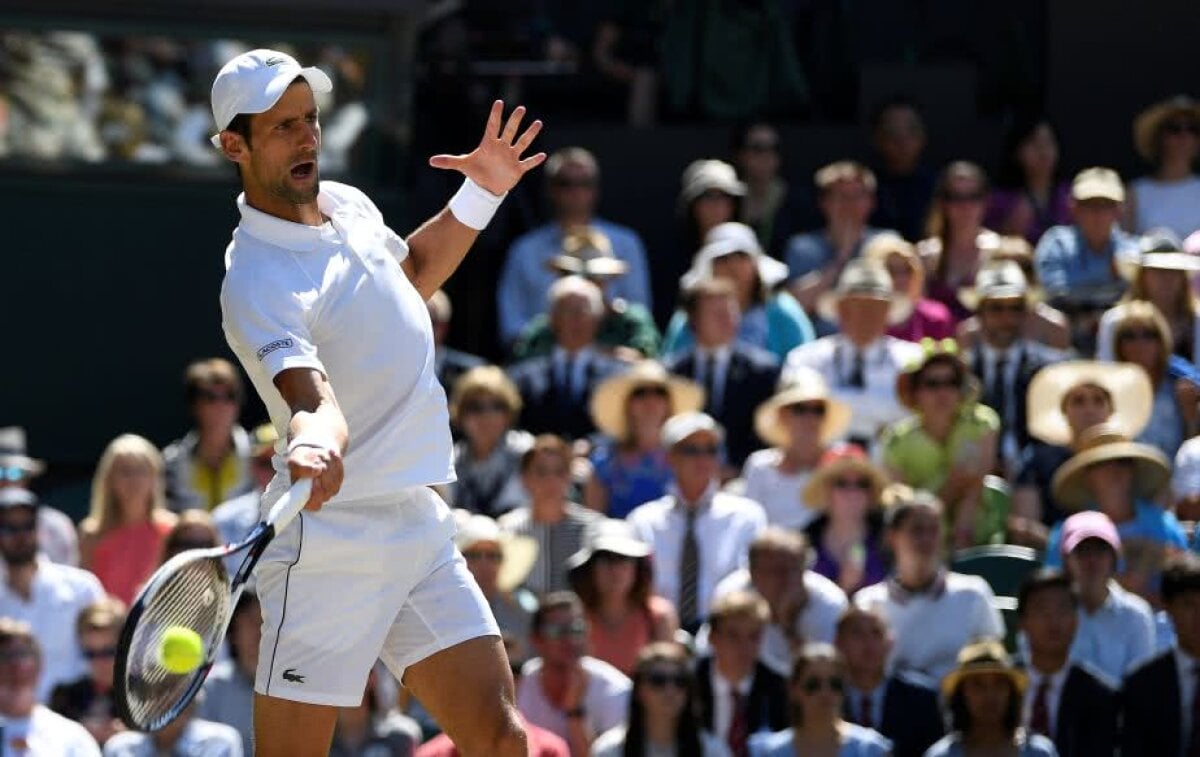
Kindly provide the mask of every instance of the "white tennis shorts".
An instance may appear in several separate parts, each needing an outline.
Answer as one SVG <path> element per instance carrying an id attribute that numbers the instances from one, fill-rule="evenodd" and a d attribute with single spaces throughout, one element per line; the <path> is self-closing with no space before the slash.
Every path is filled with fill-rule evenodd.
<path id="1" fill-rule="evenodd" d="M 439 651 L 473 638 L 500 634 L 490 608 L 453 543 L 455 527 L 451 511 L 438 495 L 426 487 L 413 487 L 389 498 L 327 506 L 316 512 L 303 511 L 268 547 L 255 572 L 263 619 L 263 630 L 255 687 L 258 693 L 300 702 L 342 707 L 358 705 L 362 700 L 369 671 L 379 658 L 400 681 L 407 667 Z"/>

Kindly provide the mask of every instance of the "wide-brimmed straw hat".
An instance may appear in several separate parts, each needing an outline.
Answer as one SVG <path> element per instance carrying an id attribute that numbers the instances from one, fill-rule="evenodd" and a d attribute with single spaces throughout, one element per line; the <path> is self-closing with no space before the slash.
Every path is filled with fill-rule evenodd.
<path id="1" fill-rule="evenodd" d="M 902 369 L 896 377 L 896 392 L 898 400 L 909 409 L 916 410 L 914 379 L 926 366 L 935 361 L 942 361 L 952 363 L 963 378 L 962 393 L 962 403 L 966 404 L 977 400 L 980 394 L 980 387 L 978 379 L 970 370 L 959 352 L 957 342 L 950 338 L 939 340 L 926 337 L 918 344 L 922 349 L 922 355 Z"/>
<path id="2" fill-rule="evenodd" d="M 1180 95 L 1154 104 L 1143 111 L 1135 118 L 1133 126 L 1133 136 L 1137 151 L 1146 161 L 1153 163 L 1157 161 L 1159 131 L 1163 123 L 1170 118 L 1180 114 L 1188 116 L 1200 123 L 1200 104 L 1188 96 Z"/>
<path id="3" fill-rule="evenodd" d="M 496 521 L 489 517 L 481 514 L 474 514 L 460 519 L 454 541 L 460 551 L 468 551 L 471 546 L 480 542 L 494 542 L 498 545 L 503 556 L 497 580 L 497 586 L 501 591 L 509 592 L 520 586 L 528 576 L 537 560 L 538 552 L 538 543 L 533 537 L 510 534 L 501 530 Z"/>
<path id="4" fill-rule="evenodd" d="M 1145 500 L 1154 500 L 1166 489 L 1170 479 L 1170 462 L 1160 450 L 1152 446 L 1132 441 L 1123 428 L 1111 423 L 1102 423 L 1087 429 L 1076 443 L 1076 453 L 1058 469 L 1052 480 L 1052 491 L 1056 502 L 1065 510 L 1079 510 L 1090 504 L 1095 499 L 1083 478 L 1086 468 L 1099 463 L 1117 460 L 1130 460 L 1135 466 L 1133 497 Z"/>
<path id="5" fill-rule="evenodd" d="M 41 460 L 30 457 L 26 453 L 26 436 L 24 428 L 18 426 L 0 427 L 0 468 L 16 469 L 25 477 L 33 477 L 45 472 L 45 463 Z"/>
<path id="6" fill-rule="evenodd" d="M 626 410 L 629 397 L 634 390 L 643 387 L 656 387 L 666 389 L 669 398 L 671 415 L 700 410 L 704 406 L 705 396 L 703 388 L 694 382 L 671 374 L 659 363 L 653 360 L 642 360 L 627 370 L 604 381 L 594 391 L 590 406 L 591 417 L 598 428 L 613 439 L 620 441 L 625 439 L 628 433 L 627 414 Z"/>
<path id="7" fill-rule="evenodd" d="M 1153 407 L 1153 387 L 1145 370 L 1133 363 L 1079 360 L 1054 363 L 1037 372 L 1030 383 L 1027 395 L 1028 430 L 1031 435 L 1049 444 L 1068 446 L 1072 443 L 1072 433 L 1062 408 L 1064 399 L 1073 389 L 1085 385 L 1095 385 L 1105 390 L 1111 398 L 1113 413 L 1109 420 L 1133 438 L 1142 432 L 1149 421 Z"/>
<path id="8" fill-rule="evenodd" d="M 960 288 L 957 299 L 967 308 L 976 312 L 984 301 L 999 299 L 1021 299 L 1030 304 L 1028 281 L 1019 264 L 1013 261 L 998 261 L 986 265 L 977 272 L 973 286 Z"/>
<path id="9" fill-rule="evenodd" d="M 888 324 L 895 325 L 904 322 L 912 313 L 912 302 L 906 297 L 893 291 L 893 281 L 884 266 L 876 262 L 857 259 L 848 262 L 842 272 L 834 289 L 824 293 L 818 298 L 817 311 L 825 320 L 836 323 L 838 303 L 844 298 L 853 297 L 872 299 L 889 302 Z"/>
<path id="10" fill-rule="evenodd" d="M 1118 259 L 1117 266 L 1119 273 L 1127 280 L 1133 281 L 1141 269 L 1170 270 L 1179 271 L 1191 275 L 1200 271 L 1200 255 L 1186 252 L 1182 242 L 1175 233 L 1167 229 L 1154 229 L 1143 236 L 1139 242 L 1139 253 L 1136 259 Z"/>
<path id="11" fill-rule="evenodd" d="M 755 412 L 755 431 L 762 440 L 775 447 L 786 447 L 791 443 L 787 426 L 780 418 L 780 409 L 797 403 L 822 402 L 826 406 L 820 433 L 820 442 L 825 444 L 844 435 L 850 423 L 852 412 L 849 406 L 831 397 L 830 391 L 824 377 L 814 369 L 800 366 L 790 376 L 788 382 L 766 401 L 759 405 Z"/>
<path id="12" fill-rule="evenodd" d="M 725 222 L 714 227 L 706 234 L 704 244 L 694 257 L 690 268 L 680 279 L 681 287 L 686 290 L 699 281 L 712 276 L 712 264 L 716 259 L 735 253 L 744 253 L 751 257 L 756 266 L 761 284 L 771 290 L 788 277 L 787 265 L 765 254 L 753 229 L 745 224 L 737 222 Z"/>
<path id="13" fill-rule="evenodd" d="M 964 678 L 974 675 L 997 673 L 1006 676 L 1011 681 L 1019 697 L 1023 696 L 1028 684 L 1028 679 L 1025 673 L 1014 666 L 1008 653 L 1000 641 L 992 639 L 985 639 L 968 644 L 961 649 L 958 655 L 957 666 L 942 679 L 941 690 L 944 699 L 948 701 L 954 697 L 960 684 Z"/>
<path id="14" fill-rule="evenodd" d="M 586 565 L 597 553 L 610 553 L 633 559 L 642 559 L 650 555 L 652 548 L 638 537 L 629 523 L 623 520 L 606 518 L 597 521 L 587 527 L 584 535 L 583 546 L 567 558 L 565 564 L 568 571 L 575 571 Z"/>
<path id="15" fill-rule="evenodd" d="M 849 472 L 859 473 L 867 477 L 871 484 L 870 502 L 874 505 L 881 503 L 883 492 L 889 483 L 885 473 L 873 464 L 861 446 L 849 443 L 839 443 L 834 445 L 823 454 L 819 460 L 816 472 L 812 475 L 802 492 L 804 504 L 812 511 L 821 512 L 828 508 L 831 480 Z"/>
<path id="16" fill-rule="evenodd" d="M 688 165 L 682 176 L 679 204 L 682 210 L 707 191 L 716 190 L 735 197 L 740 197 L 746 194 L 747 189 L 745 184 L 737 178 L 737 173 L 733 166 L 723 161 L 714 159 L 704 159 L 694 161 Z"/>
<path id="17" fill-rule="evenodd" d="M 626 274 L 629 267 L 627 263 L 614 255 L 610 238 L 595 227 L 588 226 L 570 231 L 563 238 L 562 253 L 550 259 L 546 265 L 553 271 L 562 275 L 577 275 L 592 279 L 617 277 Z"/>

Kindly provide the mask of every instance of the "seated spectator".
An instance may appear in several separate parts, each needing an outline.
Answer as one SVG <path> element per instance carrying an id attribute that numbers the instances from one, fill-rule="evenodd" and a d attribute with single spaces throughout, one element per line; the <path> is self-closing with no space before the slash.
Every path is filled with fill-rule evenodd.
<path id="1" fill-rule="evenodd" d="M 796 230 L 803 214 L 801 193 L 792 187 L 781 172 L 780 137 L 778 130 L 771 124 L 761 121 L 753 121 L 735 131 L 733 150 L 736 169 L 746 188 L 737 219 L 753 229 L 762 248 L 773 257 L 780 258 L 783 246 Z"/>
<path id="2" fill-rule="evenodd" d="M 40 704 L 37 689 L 43 676 L 44 653 L 37 633 L 28 623 L 0 616 L 0 714 L 4 723 L 4 752 L 9 754 L 50 755 L 69 757 L 99 757 L 100 751 L 93 737 L 84 727 Z M 71 623 L 61 623 L 72 632 Z"/>
<path id="3" fill-rule="evenodd" d="M 521 724 L 526 734 L 530 757 L 571 757 L 569 746 L 563 738 L 545 729 L 532 724 L 526 721 Z M 461 757 L 457 748 L 445 733 L 441 733 L 419 746 L 415 753 L 415 757 Z"/>
<path id="4" fill-rule="evenodd" d="M 459 519 L 455 542 L 495 616 L 511 664 L 516 669 L 531 656 L 530 639 L 530 626 L 532 615 L 537 607 L 537 597 L 522 586 L 537 560 L 538 544 L 533 538 L 526 536 L 514 536 L 502 531 L 494 520 L 484 515 L 470 514 Z M 456 510 L 456 516 L 465 512 Z"/>
<path id="5" fill-rule="evenodd" d="M 1028 687 L 1028 676 L 1014 667 L 1001 642 L 985 640 L 964 647 L 958 657 L 958 666 L 944 678 L 941 689 L 949 718 L 951 733 L 941 739 L 926 752 L 926 757 L 970 757 L 988 754 L 1015 754 L 1021 757 L 1057 757 L 1054 743 L 1043 735 L 1026 732 L 1021 726 L 1022 701 Z"/>
<path id="6" fill-rule="evenodd" d="M 918 342 L 924 338 L 942 339 L 954 336 L 953 318 L 944 304 L 925 295 L 926 268 L 918 256 L 915 247 L 896 234 L 890 232 L 877 234 L 866 246 L 863 252 L 864 259 L 884 267 L 891 278 L 896 295 L 910 303 L 911 311 L 906 319 L 889 327 L 886 334 L 905 341 Z"/>
<path id="7" fill-rule="evenodd" d="M 656 319 L 660 322 L 669 321 L 678 292 L 680 280 L 698 250 L 703 246 L 710 231 L 719 225 L 737 220 L 742 200 L 746 192 L 746 185 L 737 178 L 736 169 L 721 160 L 702 159 L 691 162 L 683 172 L 677 205 L 680 222 L 679 240 L 674 254 L 669 259 L 656 261 L 655 276 Z"/>
<path id="8" fill-rule="evenodd" d="M 241 737 L 236 730 L 229 726 L 201 719 L 196 715 L 201 702 L 193 702 L 182 714 L 158 731 L 150 733 L 127 730 L 117 734 L 106 743 L 103 752 L 104 757 L 142 757 L 162 754 L 181 755 L 202 754 L 206 757 L 243 757 Z M 198 699 L 203 700 L 202 692 Z"/>
<path id="9" fill-rule="evenodd" d="M 845 661 L 845 687 L 843 691 L 843 718 L 866 729 L 874 729 L 892 742 L 894 757 L 919 757 L 944 734 L 945 729 L 941 714 L 935 681 L 903 671 L 889 673 L 886 664 L 894 639 L 885 619 L 875 612 L 851 606 L 837 621 L 836 648 Z"/>
<path id="10" fill-rule="evenodd" d="M 0 618 L 9 618 L 29 624 L 40 648 L 38 664 L 37 701 L 45 702 L 55 685 L 72 682 L 87 674 L 87 665 L 78 646 L 75 624 L 71 622 L 83 609 L 106 597 L 98 578 L 88 571 L 51 562 L 39 554 L 37 527 L 38 500 L 32 493 L 22 489 L 8 488 L 0 491 L 0 555 L 6 568 L 0 592 Z"/>
<path id="11" fill-rule="evenodd" d="M 546 264 L 560 277 L 572 275 L 580 276 L 594 283 L 604 295 L 605 308 L 596 337 L 597 345 L 618 354 L 625 353 L 631 357 L 655 357 L 660 350 L 660 337 L 652 315 L 645 305 L 613 297 L 608 293 L 614 288 L 613 284 L 628 273 L 629 265 L 614 255 L 611 241 L 595 227 L 580 227 L 566 231 L 561 252 Z M 554 337 L 547 314 L 539 314 L 526 324 L 513 348 L 513 360 L 550 354 L 554 347 Z"/>
<path id="12" fill-rule="evenodd" d="M 589 649 L 594 656 L 612 665 L 626 675 L 632 674 L 638 651 L 653 641 L 672 641 L 678 629 L 678 619 L 669 601 L 651 593 L 653 569 L 649 546 L 637 538 L 626 521 L 606 519 L 590 526 L 584 546 L 567 561 L 571 586 L 582 602 L 589 624 Z"/>
<path id="13" fill-rule="evenodd" d="M 194 549 L 207 549 L 221 545 L 221 538 L 211 515 L 207 511 L 197 510 L 182 512 L 172 529 L 168 532 L 164 540 L 160 557 L 160 565 L 184 551 Z"/>
<path id="14" fill-rule="evenodd" d="M 262 634 L 262 611 L 257 597 L 253 592 L 245 591 L 239 598 L 233 610 L 227 635 L 229 658 L 216 663 L 204 682 L 204 695 L 197 713 L 201 719 L 224 724 L 235 729 L 240 736 L 243 753 L 253 755 L 253 723 L 254 683 L 258 666 L 259 650 Z"/>
<path id="15" fill-rule="evenodd" d="M 1196 715 L 1200 687 L 1195 686 L 1197 662 L 1200 658 L 1200 563 L 1194 555 L 1181 555 L 1169 564 L 1163 574 L 1162 593 L 1165 606 L 1177 633 L 1177 645 L 1140 665 L 1124 677 L 1122 703 L 1122 736 L 1120 754 L 1124 757 L 1143 757 L 1194 753 L 1200 743 L 1200 722 Z"/>
<path id="16" fill-rule="evenodd" d="M 480 366 L 469 370 L 458 379 L 450 393 L 449 410 L 451 423 L 459 430 L 461 437 L 455 444 L 455 466 L 457 480 L 445 486 L 446 498 L 454 507 L 495 517 L 527 502 L 528 496 L 520 481 L 519 467 L 521 458 L 533 443 L 531 434 L 513 427 L 522 409 L 522 399 L 516 387 L 500 368 L 493 366 Z"/>
<path id="17" fill-rule="evenodd" d="M 753 453 L 747 458 L 742 474 L 745 484 L 744 496 L 761 504 L 770 523 L 802 530 L 817 517 L 817 512 L 808 506 L 801 493 L 831 442 L 843 436 L 851 420 L 851 408 L 832 397 L 824 379 L 815 370 L 801 367 L 793 371 L 787 383 L 774 395 L 755 410 L 754 423 L 758 437 L 773 446 Z"/>
<path id="18" fill-rule="evenodd" d="M 592 469 L 584 490 L 584 505 L 613 518 L 623 518 L 637 505 L 664 495 L 671 478 L 666 449 L 662 443 L 662 426 L 671 415 L 700 410 L 704 403 L 703 391 L 694 382 L 671 375 L 657 361 L 645 360 L 606 380 L 595 389 L 591 406 L 593 422 L 603 435 L 596 439 L 589 457 Z"/>
<path id="19" fill-rule="evenodd" d="M 983 477 L 996 467 L 1000 421 L 994 410 L 978 402 L 979 382 L 969 371 L 952 340 L 939 343 L 926 342 L 922 346 L 925 354 L 898 376 L 896 393 L 902 403 L 916 414 L 889 426 L 881 441 L 882 461 L 892 479 L 916 488 L 933 491 L 946 506 L 952 543 L 959 548 L 974 545 L 981 500 Z"/>
<path id="20" fill-rule="evenodd" d="M 93 479 L 90 512 L 80 525 L 81 567 L 94 573 L 109 594 L 129 604 L 142 584 L 154 571 L 163 540 L 175 523 L 176 517 L 166 509 L 162 455 L 148 440 L 134 434 L 125 434 L 112 441 L 101 456 Z"/>
<path id="21" fill-rule="evenodd" d="M 519 362 L 509 368 L 509 377 L 517 387 L 523 402 L 520 412 L 519 427 L 532 433 L 560 433 L 572 439 L 585 436 L 596 430 L 586 411 L 595 385 L 624 368 L 623 363 L 599 351 L 595 339 L 604 310 L 603 296 L 596 285 L 581 277 L 567 276 L 556 281 L 549 289 L 550 321 L 555 343 L 552 353 Z"/>
<path id="22" fill-rule="evenodd" d="M 653 7 L 617 5 L 605 10 L 596 29 L 592 50 L 592 62 L 597 72 L 606 80 L 606 89 L 615 97 L 619 92 L 624 102 L 627 124 L 636 127 L 653 126 L 656 119 L 660 83 L 658 41 L 665 19 Z M 588 107 L 593 113 L 594 102 Z"/>
<path id="23" fill-rule="evenodd" d="M 567 588 L 567 560 L 583 546 L 586 528 L 601 518 L 598 514 L 568 500 L 570 481 L 570 465 L 573 457 L 570 446 L 561 438 L 551 435 L 540 435 L 522 456 L 520 467 L 522 484 L 529 495 L 529 504 L 511 511 L 499 519 L 500 529 L 512 535 L 532 537 L 537 543 L 537 558 L 525 582 L 526 586 L 538 595 Z"/>
<path id="24" fill-rule="evenodd" d="M 886 335 L 888 325 L 903 321 L 907 316 L 908 304 L 894 293 L 892 283 L 886 269 L 871 263 L 854 261 L 845 267 L 835 290 L 822 298 L 822 312 L 837 324 L 838 332 L 797 348 L 789 354 L 784 366 L 782 381 L 789 384 L 798 368 L 807 367 L 819 372 L 832 389 L 833 397 L 854 409 L 848 433 L 850 439 L 868 448 L 885 426 L 904 417 L 907 413 L 896 397 L 896 379 L 902 369 L 923 354 L 920 346 Z"/>
<path id="25" fill-rule="evenodd" d="M 757 733 L 750 739 L 748 752 L 751 757 L 788 757 L 792 755 L 817 753 L 843 756 L 884 757 L 892 754 L 892 743 L 874 730 L 857 725 L 843 718 L 846 664 L 841 654 L 829 644 L 808 644 L 796 658 L 788 682 L 788 700 L 790 704 L 790 728 L 774 733 Z"/>
<path id="26" fill-rule="evenodd" d="M 733 284 L 742 316 L 737 333 L 738 341 L 771 352 L 781 361 L 791 349 L 814 338 L 813 328 L 807 316 L 789 293 L 773 291 L 787 276 L 787 267 L 765 254 L 750 227 L 736 222 L 727 222 L 709 230 L 687 273 L 680 279 L 681 289 L 686 291 L 700 281 L 712 277 L 729 280 Z M 695 346 L 696 336 L 685 311 L 677 309 L 668 325 L 663 351 L 669 356 Z"/>
<path id="27" fill-rule="evenodd" d="M 706 730 L 702 730 L 695 713 L 697 709 L 697 682 L 685 648 L 673 643 L 655 642 L 637 652 L 633 673 L 629 715 L 625 723 L 605 732 L 593 743 L 592 757 L 622 757 L 644 744 L 641 754 L 692 754 L 698 757 L 726 757 L 732 753 L 723 743 Z"/>
<path id="28" fill-rule="evenodd" d="M 763 730 L 780 730 L 788 724 L 785 679 L 758 660 L 763 633 L 770 616 L 766 601 L 752 592 L 734 592 L 714 600 L 710 616 L 709 655 L 696 662 L 697 714 L 699 726 L 725 744 L 733 755 L 744 755 L 750 735 Z"/>
<path id="29" fill-rule="evenodd" d="M 627 518 L 639 538 L 650 545 L 654 560 L 654 592 L 672 602 L 678 611 L 680 623 L 685 630 L 694 631 L 707 616 L 709 603 L 716 585 L 729 574 L 746 565 L 749 544 L 766 525 L 765 514 L 756 502 L 717 489 L 718 458 L 725 431 L 712 417 L 702 413 L 683 413 L 668 420 L 663 430 L 663 441 L 674 476 L 674 482 L 666 496 L 639 506 Z"/>
<path id="30" fill-rule="evenodd" d="M 994 594 L 983 578 L 950 572 L 944 566 L 942 556 L 943 532 L 942 504 L 934 495 L 923 491 L 900 492 L 886 513 L 887 540 L 894 557 L 894 572 L 887 580 L 860 590 L 852 599 L 858 607 L 882 614 L 895 634 L 895 644 L 887 663 L 892 671 L 912 671 L 938 681 L 953 667 L 958 651 L 971 640 L 983 637 L 1002 637 L 1005 625 L 993 603 Z"/>
<path id="31" fill-rule="evenodd" d="M 817 557 L 811 569 L 833 581 L 847 594 L 884 579 L 888 572 L 888 562 L 883 543 L 883 521 L 881 504 L 884 490 L 888 483 L 887 476 L 871 462 L 862 448 L 852 444 L 841 443 L 833 446 L 823 455 L 816 471 L 803 491 L 804 502 L 819 516 L 804 529 Z"/>
<path id="32" fill-rule="evenodd" d="M 1194 437 L 1183 443 L 1175 458 L 1172 472 L 1171 493 L 1176 516 L 1186 528 L 1190 526 L 1191 530 L 1189 536 L 1193 552 L 1198 549 L 1197 531 L 1196 524 L 1200 522 L 1200 437 Z"/>
<path id="33" fill-rule="evenodd" d="M 1155 630 L 1150 607 L 1144 599 L 1123 589 L 1115 579 L 1122 554 L 1122 540 L 1111 520 L 1102 513 L 1088 512 L 1074 514 L 1064 522 L 1063 529 L 1070 541 L 1063 540 L 1062 558 L 1079 599 L 1078 628 L 1070 651 L 1073 661 L 1087 664 L 1115 685 L 1123 676 L 1153 653 Z"/>
<path id="34" fill-rule="evenodd" d="M 1200 179 L 1193 168 L 1200 153 L 1200 105 L 1187 96 L 1180 95 L 1153 105 L 1138 115 L 1134 122 L 1134 142 L 1140 156 L 1152 166 L 1153 173 L 1131 182 L 1125 226 L 1135 233 L 1145 233 L 1152 229 L 1166 227 L 1182 239 L 1200 228 L 1200 213 L 1196 210 L 1200 199 Z"/>
<path id="35" fill-rule="evenodd" d="M 332 757 L 411 757 L 421 740 L 421 731 L 418 723 L 392 707 L 381 695 L 377 669 L 373 668 L 369 673 L 362 700 L 358 706 L 339 708 L 332 740 L 328 754 Z"/>
<path id="36" fill-rule="evenodd" d="M 1070 186 L 1060 179 L 1059 144 L 1055 128 L 1044 116 L 1037 114 L 1014 120 L 1006 133 L 1001 167 L 997 177 L 997 185 L 992 192 L 984 224 L 1000 233 L 1024 238 L 1030 244 L 1035 244 L 1050 227 L 1070 222 L 1069 206 Z"/>
<path id="37" fill-rule="evenodd" d="M 186 397 L 195 427 L 182 438 L 171 443 L 163 450 L 166 478 L 166 495 L 170 508 L 176 512 L 196 508 L 211 510 L 224 501 L 252 490 L 253 484 L 249 471 L 250 443 L 247 433 L 237 422 L 244 394 L 240 375 L 231 363 L 219 357 L 193 362 L 185 372 Z"/>
<path id="38" fill-rule="evenodd" d="M 125 729 L 115 709 L 113 699 L 114 671 L 118 640 L 126 617 L 125 608 L 118 599 L 105 598 L 85 608 L 80 612 L 75 625 L 79 646 L 88 665 L 88 674 L 72 682 L 60 684 L 52 692 L 49 703 L 51 709 L 69 719 L 83 725 L 101 747 L 114 734 Z"/>
<path id="39" fill-rule="evenodd" d="M 212 519 L 219 533 L 219 541 L 223 543 L 235 543 L 244 538 L 261 519 L 260 508 L 262 495 L 275 476 L 273 460 L 278 433 L 272 423 L 266 423 L 257 427 L 251 432 L 252 446 L 250 464 L 254 487 L 251 491 L 223 503 L 212 511 Z M 225 559 L 227 571 L 232 576 L 240 565 L 245 556 L 235 553 Z"/>
<path id="40" fill-rule="evenodd" d="M 871 221 L 878 227 L 896 229 L 905 239 L 914 240 L 920 238 L 933 193 L 936 177 L 923 158 L 927 140 L 925 123 L 917 103 L 899 98 L 887 101 L 876 109 L 870 122 L 872 143 L 877 159 L 874 165 L 878 180 L 878 199 Z"/>
<path id="41" fill-rule="evenodd" d="M 1055 569 L 1043 569 L 1026 580 L 1019 591 L 1017 611 L 1020 627 L 1029 651 L 1029 659 L 1024 668 L 1029 678 L 1022 709 L 1022 723 L 1028 732 L 1039 734 L 1051 739 L 1061 757 L 1085 757 L 1091 755 L 1114 754 L 1117 746 L 1118 692 L 1105 678 L 1083 663 L 1071 660 L 1070 653 L 1078 625 L 1078 598 L 1068 577 Z"/>
<path id="42" fill-rule="evenodd" d="M 26 455 L 26 437 L 24 428 L 16 426 L 0 427 L 0 490 L 7 488 L 28 489 L 32 480 L 45 472 L 46 466 L 44 461 Z M 55 508 L 43 503 L 38 509 L 38 538 L 41 550 L 52 562 L 74 566 L 79 564 L 79 551 L 75 525 L 70 516 Z"/>
<path id="43" fill-rule="evenodd" d="M 573 755 L 589 755 L 592 741 L 599 735 L 623 723 L 628 711 L 631 681 L 611 665 L 586 655 L 587 624 L 582 606 L 577 597 L 569 592 L 553 592 L 543 597 L 532 623 L 532 644 L 538 656 L 524 664 L 517 689 L 517 706 L 522 715 L 532 724 L 548 730 L 566 740 Z"/>
<path id="44" fill-rule="evenodd" d="M 988 250 L 982 264 L 982 268 L 992 268 L 1011 262 L 1018 266 L 1026 283 L 1026 312 L 1022 320 L 1021 335 L 1025 341 L 1041 344 L 1056 350 L 1066 350 L 1071 348 L 1071 327 L 1064 313 L 1045 302 L 1045 294 L 1040 285 L 1033 259 L 1033 247 L 1021 237 L 1003 236 L 998 239 L 996 248 Z M 973 348 L 980 339 L 980 317 L 977 313 L 959 324 L 955 338 L 965 350 Z M 978 310 L 978 290 L 973 287 L 959 291 L 959 299 L 968 309 Z"/>
<path id="45" fill-rule="evenodd" d="M 753 410 L 772 394 L 779 376 L 779 362 L 772 354 L 738 340 L 739 308 L 732 288 L 725 279 L 708 278 L 697 281 L 684 295 L 688 320 L 698 340 L 695 345 L 666 359 L 664 364 L 668 371 L 696 382 L 704 388 L 704 410 L 724 425 L 728 434 L 726 446 L 727 464 L 733 470 L 739 469 L 748 455 L 760 446 L 753 429 Z"/>
<path id="46" fill-rule="evenodd" d="M 545 265 L 562 250 L 563 238 L 567 230 L 581 226 L 594 226 L 610 240 L 615 256 L 629 267 L 628 273 L 615 282 L 609 295 L 650 308 L 651 304 L 649 273 L 642 241 L 633 230 L 595 216 L 600 175 L 596 158 L 581 147 L 569 147 L 558 151 L 546 161 L 545 172 L 553 220 L 528 232 L 514 241 L 508 252 L 497 288 L 497 307 L 501 340 L 507 344 L 512 343 L 526 324 L 543 310 L 544 294 L 553 284 L 555 276 Z"/>
<path id="47" fill-rule="evenodd" d="M 453 311 L 450 299 L 444 291 L 439 289 L 427 300 L 427 308 L 430 316 L 435 348 L 434 353 L 435 373 L 444 390 L 449 394 L 458 378 L 468 370 L 487 364 L 483 358 L 445 346 L 445 341 L 449 332 Z"/>

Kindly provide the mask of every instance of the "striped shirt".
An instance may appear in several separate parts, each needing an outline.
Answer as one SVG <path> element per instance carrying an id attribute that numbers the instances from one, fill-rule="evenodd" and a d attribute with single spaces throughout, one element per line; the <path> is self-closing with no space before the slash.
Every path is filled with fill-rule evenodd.
<path id="1" fill-rule="evenodd" d="M 499 524 L 503 530 L 511 534 L 529 536 L 538 541 L 538 557 L 525 583 L 526 587 L 540 595 L 569 588 L 565 561 L 583 546 L 586 528 L 600 519 L 598 513 L 568 501 L 565 507 L 564 517 L 556 523 L 543 523 L 534 521 L 530 507 L 518 508 L 499 518 Z"/>

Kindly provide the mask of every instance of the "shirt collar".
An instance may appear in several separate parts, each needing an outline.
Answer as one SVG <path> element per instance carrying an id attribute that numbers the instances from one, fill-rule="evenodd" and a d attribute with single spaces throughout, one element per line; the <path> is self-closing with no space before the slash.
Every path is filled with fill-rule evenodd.
<path id="1" fill-rule="evenodd" d="M 835 335 L 839 345 L 850 354 L 852 355 L 855 350 L 860 350 L 864 356 L 864 360 L 870 360 L 875 358 L 882 351 L 886 349 L 887 341 L 887 336 L 885 335 L 878 338 L 865 347 L 859 347 L 852 342 L 840 332 Z"/>
<path id="2" fill-rule="evenodd" d="M 889 597 L 893 602 L 903 605 L 918 597 L 927 597 L 933 601 L 940 599 L 946 592 L 946 570 L 941 568 L 930 586 L 922 591 L 915 592 L 904 587 L 895 575 L 888 578 L 887 585 Z"/>
<path id="3" fill-rule="evenodd" d="M 701 360 L 707 360 L 708 356 L 712 355 L 718 364 L 723 364 L 728 362 L 731 352 L 731 347 L 728 343 L 711 349 L 701 347 L 697 347 L 698 357 Z"/>
<path id="4" fill-rule="evenodd" d="M 1030 680 L 1029 689 L 1036 689 L 1046 679 L 1049 683 L 1049 687 L 1053 692 L 1062 687 L 1070 668 L 1070 661 L 1068 660 L 1059 670 L 1051 674 L 1047 675 L 1038 671 L 1031 663 L 1025 669 Z"/>
<path id="5" fill-rule="evenodd" d="M 593 349 L 589 346 L 586 346 L 572 354 L 567 352 L 564 348 L 556 344 L 553 349 L 553 359 L 556 364 L 564 362 L 571 356 L 577 359 L 589 357 Z"/>
<path id="6" fill-rule="evenodd" d="M 271 215 L 250 206 L 246 200 L 245 193 L 240 193 L 237 199 L 237 206 L 241 215 L 239 228 L 251 236 L 264 242 L 291 250 L 300 250 L 309 251 L 317 249 L 321 244 L 338 241 L 339 235 L 332 222 L 328 220 L 320 226 L 311 226 L 290 221 Z M 332 217 L 337 211 L 337 204 L 326 192 L 320 192 L 317 199 L 319 209 L 326 215 Z"/>
<path id="7" fill-rule="evenodd" d="M 1019 339 L 1013 343 L 1013 345 L 1003 352 L 998 349 L 993 347 L 981 339 L 980 343 L 983 355 L 985 359 L 989 364 L 993 364 L 1002 354 L 1012 362 L 1019 361 L 1023 351 L 1023 340 Z"/>
<path id="8" fill-rule="evenodd" d="M 711 669 L 711 677 L 713 686 L 714 696 L 722 698 L 728 698 L 729 694 L 735 689 L 744 697 L 749 695 L 753 682 L 753 673 L 740 680 L 734 685 L 725 679 L 718 670 L 714 659 Z"/>
<path id="9" fill-rule="evenodd" d="M 717 491 L 717 485 L 716 481 L 712 481 L 701 495 L 697 501 L 698 506 L 697 508 L 698 512 L 702 512 L 710 506 Z M 667 488 L 668 493 L 673 497 L 675 502 L 674 507 L 681 510 L 686 508 L 685 499 L 676 483 L 672 481 Z"/>

